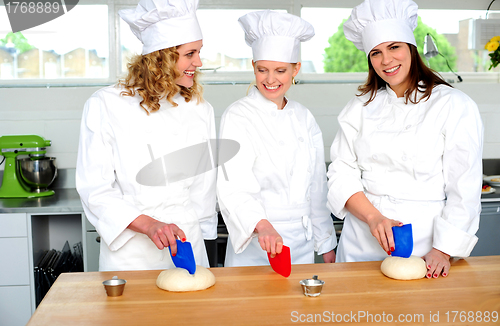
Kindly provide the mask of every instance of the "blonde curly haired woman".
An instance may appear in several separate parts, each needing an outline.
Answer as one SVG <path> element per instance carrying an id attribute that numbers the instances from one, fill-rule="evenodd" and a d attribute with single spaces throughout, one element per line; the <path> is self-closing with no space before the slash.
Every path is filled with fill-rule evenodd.
<path id="1" fill-rule="evenodd" d="M 216 238 L 215 185 L 215 170 L 192 177 L 179 177 L 173 183 L 168 171 L 164 170 L 163 159 L 167 154 L 215 138 L 214 114 L 212 106 L 202 99 L 202 89 L 197 80 L 197 68 L 201 66 L 200 53 L 202 45 L 202 36 L 195 12 L 198 4 L 196 0 L 170 4 L 156 0 L 143 0 L 135 9 L 123 10 L 118 13 L 131 27 L 132 31 L 143 43 L 143 53 L 134 57 L 128 67 L 128 76 L 116 84 L 102 89 L 93 94 L 85 104 L 82 121 L 77 166 L 76 184 L 87 218 L 96 228 L 101 237 L 99 270 L 128 270 L 165 269 L 174 267 L 169 254 L 164 251 L 168 247 L 176 254 L 176 240 L 191 241 L 197 265 L 209 267 L 204 240 Z"/>

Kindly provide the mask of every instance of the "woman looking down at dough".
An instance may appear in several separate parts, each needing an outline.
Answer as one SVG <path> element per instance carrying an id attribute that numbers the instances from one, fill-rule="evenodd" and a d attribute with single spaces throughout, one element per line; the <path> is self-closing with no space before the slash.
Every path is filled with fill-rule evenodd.
<path id="1" fill-rule="evenodd" d="M 345 36 L 367 54 L 369 70 L 367 83 L 359 87 L 361 93 L 350 101 L 338 117 L 340 129 L 331 147 L 331 164 L 328 171 L 329 185 L 328 204 L 334 215 L 345 220 L 337 254 L 337 262 L 382 260 L 395 249 L 391 227 L 412 223 L 414 243 L 413 255 L 422 257 L 426 263 L 428 278 L 448 275 L 450 267 L 449 256 L 468 257 L 477 241 L 476 232 L 478 228 L 481 204 L 483 128 L 477 106 L 467 95 L 453 88 L 423 63 L 417 51 L 413 30 L 417 24 L 417 6 L 412 0 L 366 0 L 355 8 L 344 26 Z"/>
<path id="2" fill-rule="evenodd" d="M 310 39 L 314 34 L 313 26 L 295 15 L 268 11 L 252 12 L 238 19 L 245 32 L 246 41 L 253 49 L 253 64 L 256 83 L 247 96 L 230 105 L 222 116 L 220 128 L 220 139 L 233 139 L 241 145 L 237 155 L 225 164 L 225 173 L 218 172 L 218 197 L 223 217 L 228 229 L 229 237 L 226 253 L 225 266 L 269 265 L 267 252 L 274 256 L 280 254 L 284 245 L 290 247 L 292 264 L 314 263 L 314 250 L 323 255 L 324 262 L 334 262 L 336 241 L 332 218 L 326 206 L 326 176 L 322 133 L 313 116 L 307 108 L 285 96 L 300 68 L 299 55 L 300 42 Z"/>
<path id="3" fill-rule="evenodd" d="M 141 0 L 136 9 L 121 10 L 119 14 L 131 27 L 132 31 L 143 43 L 143 54 L 135 57 L 128 66 L 128 76 L 117 84 L 97 91 L 85 104 L 82 121 L 77 166 L 76 184 L 87 217 L 101 236 L 99 270 L 124 270 L 167 269 L 174 266 L 166 247 L 171 247 L 172 254 L 176 254 L 176 239 L 189 240 L 192 244 L 197 265 L 209 267 L 204 240 L 216 238 L 215 185 L 215 170 L 192 177 L 188 175 L 175 181 L 166 178 L 176 174 L 171 170 L 164 171 L 162 160 L 166 155 L 196 144 L 215 138 L 214 116 L 212 106 L 203 100 L 201 86 L 196 82 L 197 68 L 201 66 L 200 53 L 202 45 L 202 35 L 196 16 L 197 0 L 176 1 L 162 0 Z"/>

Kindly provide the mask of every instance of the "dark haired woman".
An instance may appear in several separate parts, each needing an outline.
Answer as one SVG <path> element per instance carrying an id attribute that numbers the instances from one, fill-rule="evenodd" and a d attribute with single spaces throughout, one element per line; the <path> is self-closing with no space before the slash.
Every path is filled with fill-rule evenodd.
<path id="1" fill-rule="evenodd" d="M 201 66 L 200 53 L 203 38 L 195 14 L 197 0 L 178 1 L 173 4 L 158 0 L 143 0 L 137 8 L 118 12 L 130 26 L 133 32 L 143 43 L 143 54 L 135 57 L 128 66 L 128 76 L 116 85 L 104 88 L 94 93 L 86 103 L 83 114 L 77 165 L 76 184 L 87 217 L 101 236 L 99 270 L 123 270 L 166 269 L 174 266 L 166 248 L 170 246 L 174 255 L 176 251 L 176 239 L 192 242 L 196 264 L 209 268 L 204 239 L 216 238 L 215 191 L 215 170 L 193 177 L 188 177 L 174 182 L 168 181 L 169 171 L 165 171 L 161 159 L 168 154 L 215 137 L 213 106 L 203 100 L 201 86 L 196 82 L 197 68 Z M 149 167 L 157 167 L 148 174 L 140 174 Z M 161 163 L 155 166 L 152 161 Z"/>
<path id="2" fill-rule="evenodd" d="M 328 206 L 336 216 L 345 220 L 337 254 L 337 261 L 357 261 L 382 260 L 394 250 L 392 227 L 412 223 L 414 245 L 413 254 L 426 260 L 428 278 L 448 275 L 450 266 L 449 256 L 468 257 L 477 241 L 476 232 L 478 228 L 481 204 L 483 127 L 477 106 L 467 95 L 453 88 L 423 63 L 417 51 L 413 31 L 417 23 L 417 6 L 412 0 L 366 0 L 353 10 L 351 16 L 344 26 L 345 36 L 367 54 L 369 69 L 368 81 L 358 89 L 362 92 L 350 101 L 339 116 L 340 129 L 331 147 L 331 163 L 328 173 L 329 181 Z"/>

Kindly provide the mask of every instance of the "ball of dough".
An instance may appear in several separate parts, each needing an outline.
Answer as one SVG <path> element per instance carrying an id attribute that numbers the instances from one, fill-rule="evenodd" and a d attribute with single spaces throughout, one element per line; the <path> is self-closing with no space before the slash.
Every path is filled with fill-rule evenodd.
<path id="1" fill-rule="evenodd" d="M 420 279 L 424 277 L 427 271 L 425 262 L 422 258 L 415 256 L 411 256 L 407 258 L 393 256 L 389 256 L 383 261 L 381 265 L 381 269 L 382 273 L 388 277 L 395 279 L 402 280 L 407 280 Z"/>
<path id="2" fill-rule="evenodd" d="M 211 271 L 204 267 L 197 265 L 195 274 L 191 275 L 185 268 L 174 268 L 162 271 L 157 278 L 156 285 L 160 288 L 168 291 L 179 292 L 194 291 L 203 290 L 212 286 L 215 284 L 215 277 Z"/>

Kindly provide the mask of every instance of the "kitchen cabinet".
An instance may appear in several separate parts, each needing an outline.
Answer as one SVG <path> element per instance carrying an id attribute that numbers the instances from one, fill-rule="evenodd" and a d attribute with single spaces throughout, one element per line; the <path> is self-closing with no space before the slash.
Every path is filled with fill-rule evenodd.
<path id="1" fill-rule="evenodd" d="M 476 234 L 478 241 L 473 250 L 470 256 L 500 255 L 500 238 L 497 233 L 500 229 L 500 202 L 482 202 L 482 210 L 480 216 L 479 228 Z"/>
<path id="2" fill-rule="evenodd" d="M 99 270 L 99 263 L 100 243 L 101 239 L 94 226 L 85 218 L 86 242 L 86 251 L 87 255 L 86 264 L 86 271 L 91 272 Z"/>
<path id="3" fill-rule="evenodd" d="M 28 321 L 32 313 L 31 292 L 29 248 L 28 233 L 26 214 L 18 213 L 14 214 L 0 214 L 0 317 L 0 325 L 25 325 Z"/>
<path id="4" fill-rule="evenodd" d="M 31 297 L 31 290 L 29 284 L 24 286 L 0 286 L 0 325 L 6 325 L 13 326 L 20 325 L 24 326 L 29 320 L 32 314 Z"/>
<path id="5" fill-rule="evenodd" d="M 0 216 L 0 267 L 0 286 L 29 285 L 29 256 L 27 231 L 26 214 L 4 214 Z"/>
<path id="6" fill-rule="evenodd" d="M 0 325 L 14 326 L 19 325 L 26 325 L 36 308 L 36 298 L 34 268 L 46 251 L 51 249 L 62 250 L 66 241 L 72 246 L 81 241 L 83 252 L 83 268 L 80 272 L 89 271 L 96 271 L 98 267 L 98 242 L 96 251 L 95 239 L 97 234 L 86 218 L 77 193 L 75 189 L 61 189 L 56 191 L 56 195 L 44 198 L 24 198 L 0 199 Z M 88 233 L 93 234 L 93 241 L 87 246 Z"/>

